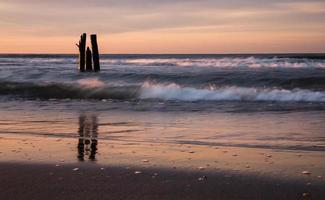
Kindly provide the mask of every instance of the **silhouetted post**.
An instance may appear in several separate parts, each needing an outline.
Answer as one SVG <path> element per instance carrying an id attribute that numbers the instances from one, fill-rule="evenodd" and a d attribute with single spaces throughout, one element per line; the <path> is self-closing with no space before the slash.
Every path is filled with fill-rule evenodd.
<path id="1" fill-rule="evenodd" d="M 90 38 L 91 38 L 92 51 L 93 57 L 94 71 L 100 71 L 99 55 L 97 40 L 97 38 L 96 34 L 92 34 Z"/>
<path id="2" fill-rule="evenodd" d="M 92 68 L 92 53 L 89 47 L 87 47 L 86 54 L 86 71 L 90 71 L 94 70 Z"/>
<path id="3" fill-rule="evenodd" d="M 85 71 L 85 58 L 86 42 L 86 33 L 83 33 L 80 38 L 79 43 L 80 44 L 75 44 L 78 46 L 79 50 L 79 69 L 81 72 Z"/>

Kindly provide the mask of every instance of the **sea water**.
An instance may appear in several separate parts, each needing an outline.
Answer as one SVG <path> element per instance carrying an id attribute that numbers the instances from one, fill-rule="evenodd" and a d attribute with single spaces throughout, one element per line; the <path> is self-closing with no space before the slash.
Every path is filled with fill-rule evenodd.
<path id="1" fill-rule="evenodd" d="M 131 142 L 163 143 L 220 146 L 254 147 L 285 150 L 325 151 L 325 54 L 308 54 L 266 55 L 101 55 L 101 72 L 79 72 L 77 68 L 78 55 L 0 55 L 0 134 L 25 135 L 52 137 L 80 137 L 80 127 L 86 118 L 95 119 L 98 140 L 115 140 Z"/>

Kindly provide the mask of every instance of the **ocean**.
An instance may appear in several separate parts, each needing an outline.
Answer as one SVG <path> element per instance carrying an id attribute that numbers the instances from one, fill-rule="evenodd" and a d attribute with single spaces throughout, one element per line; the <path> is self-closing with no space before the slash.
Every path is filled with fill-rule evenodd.
<path id="1" fill-rule="evenodd" d="M 220 55 L 100 55 L 101 71 L 80 73 L 77 68 L 78 55 L 3 55 L 0 58 L 0 137 L 6 135 L 28 135 L 44 137 L 81 138 L 80 129 L 87 120 L 95 124 L 98 141 L 122 141 L 126 144 L 139 143 L 160 143 L 253 148 L 254 147 L 278 150 L 309 151 L 325 151 L 325 54 L 304 54 Z"/>

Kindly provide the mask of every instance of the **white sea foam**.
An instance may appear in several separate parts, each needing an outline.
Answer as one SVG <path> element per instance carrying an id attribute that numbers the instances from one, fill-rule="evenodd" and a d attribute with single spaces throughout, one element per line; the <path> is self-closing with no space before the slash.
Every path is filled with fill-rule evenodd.
<path id="1" fill-rule="evenodd" d="M 215 88 L 213 87 L 205 89 L 201 89 L 189 87 L 182 87 L 176 84 L 170 84 L 166 85 L 158 84 L 154 84 L 147 82 L 143 84 L 140 93 L 140 98 L 145 99 L 156 99 L 169 100 L 192 101 L 197 101 L 201 100 L 212 101 L 280 101 L 287 102 L 291 101 L 298 102 L 325 102 L 325 92 L 313 91 L 309 90 L 297 89 L 293 90 L 277 89 L 266 89 L 239 87 L 231 87 Z"/>
<path id="2" fill-rule="evenodd" d="M 105 85 L 104 82 L 101 81 L 96 78 L 84 78 L 86 79 L 81 79 L 77 81 L 78 84 L 83 87 L 90 88 L 94 88 L 103 87 Z"/>
<path id="3" fill-rule="evenodd" d="M 127 65 L 150 66 L 159 66 L 163 65 L 166 66 L 191 67 L 205 67 L 228 68 L 237 68 L 235 67 L 248 68 L 325 68 L 325 64 L 324 60 L 303 59 L 285 58 L 258 58 L 253 56 L 244 58 L 236 57 L 210 58 L 203 58 L 199 59 L 195 58 L 177 59 L 175 58 L 162 58 L 132 59 L 115 59 L 107 60 L 105 59 L 101 62 L 105 62 L 110 64 Z"/>

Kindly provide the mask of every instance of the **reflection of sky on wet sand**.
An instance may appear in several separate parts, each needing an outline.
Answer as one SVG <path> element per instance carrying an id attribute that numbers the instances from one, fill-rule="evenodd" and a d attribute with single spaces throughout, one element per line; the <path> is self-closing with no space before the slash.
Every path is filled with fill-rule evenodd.
<path id="1" fill-rule="evenodd" d="M 24 114 L 18 115 L 14 112 L 7 112 L 0 124 L 0 136 L 0 161 L 23 162 L 47 162 L 61 165 L 65 163 L 74 163 L 80 161 L 112 165 L 121 165 L 127 167 L 162 167 L 174 169 L 207 170 L 227 170 L 243 172 L 254 172 L 272 174 L 301 178 L 312 178 L 319 179 L 318 175 L 324 177 L 325 157 L 324 151 L 317 151 L 321 146 L 311 150 L 310 145 L 321 144 L 321 140 L 317 141 L 317 130 L 322 128 L 317 118 L 313 119 L 311 113 L 308 121 L 298 114 L 292 115 L 290 117 L 277 115 L 277 119 L 270 116 L 259 118 L 255 116 L 246 116 L 227 114 L 221 114 L 224 116 L 213 115 L 213 118 L 203 115 L 195 115 L 187 116 L 175 114 L 162 114 L 148 113 L 144 116 L 139 116 L 134 113 L 83 113 L 75 115 L 70 113 L 63 115 L 44 115 L 40 113 L 31 111 Z M 298 138 L 288 145 L 284 134 L 288 137 L 290 132 L 295 133 L 291 138 Z M 311 171 L 313 175 L 306 177 L 300 173 L 306 170 Z M 261 144 L 260 148 L 244 148 L 251 143 L 256 145 Z M 301 150 L 288 150 L 287 147 L 296 147 L 299 142 Z M 309 132 L 315 134 L 306 136 L 301 135 Z M 271 129 L 274 125 L 278 124 L 277 129 Z M 301 137 L 308 138 L 304 142 Z M 283 137 L 282 141 L 276 138 Z M 256 135 L 261 132 L 261 137 Z"/>
<path id="2" fill-rule="evenodd" d="M 234 114 L 230 113 L 195 113 L 187 114 L 175 112 L 166 113 L 148 112 L 144 114 L 140 112 L 106 112 L 90 113 L 89 116 L 96 116 L 96 128 L 99 133 L 98 138 L 102 140 L 115 140 L 127 142 L 144 142 L 159 143 L 209 145 L 246 147 L 254 147 L 289 150 L 319 150 L 324 151 L 325 141 L 322 135 L 325 128 L 323 121 L 325 117 L 324 114 L 316 112 L 274 113 L 238 113 Z M 75 138 L 80 136 L 80 121 L 85 120 L 84 125 L 89 125 L 89 119 L 82 119 L 84 114 L 61 112 L 49 111 L 48 113 L 35 111 L 27 111 L 23 113 L 16 111 L 1 111 L 0 134 L 26 134 L 43 136 L 62 137 L 71 137 Z"/>
<path id="3" fill-rule="evenodd" d="M 84 163 L 90 163 L 102 165 L 119 166 L 135 169 L 150 168 L 165 168 L 175 170 L 190 170 L 199 171 L 203 170 L 208 172 L 219 171 L 229 171 L 239 173 L 254 173 L 273 176 L 280 176 L 284 178 L 294 178 L 310 180 L 323 181 L 325 164 L 324 153 L 322 152 L 298 151 L 278 151 L 266 149 L 211 146 L 174 144 L 153 143 L 133 143 L 117 141 L 99 140 L 95 162 L 90 159 L 84 159 Z M 49 163 L 59 166 L 71 163 L 79 162 L 78 156 L 79 152 L 77 147 L 79 142 L 78 139 L 66 138 L 33 137 L 29 136 L 23 138 L 11 135 L 4 135 L 0 139 L 1 143 L 0 152 L 0 160 L 3 162 L 16 162 Z M 303 175 L 302 172 L 307 170 L 312 173 L 309 176 Z"/>

